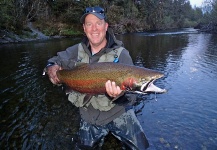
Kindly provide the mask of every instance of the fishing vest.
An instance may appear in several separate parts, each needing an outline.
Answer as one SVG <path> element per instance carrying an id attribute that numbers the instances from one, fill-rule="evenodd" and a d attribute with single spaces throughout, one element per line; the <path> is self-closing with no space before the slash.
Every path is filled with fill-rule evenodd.
<path id="1" fill-rule="evenodd" d="M 91 100 L 84 106 L 83 103 L 84 98 L 86 94 L 83 94 L 73 91 L 72 92 L 68 94 L 70 95 L 68 97 L 69 101 L 73 103 L 76 107 L 87 107 L 91 104 L 94 108 L 99 110 L 102 111 L 107 111 L 114 107 L 116 105 L 114 104 L 113 104 L 109 98 L 104 95 L 98 95 L 92 96 Z M 122 47 L 118 47 L 120 48 L 114 49 L 108 53 L 103 54 L 99 59 L 98 63 L 99 62 L 112 62 L 117 63 L 118 61 L 118 59 L 121 53 L 124 48 Z M 89 58 L 88 54 L 84 51 L 83 47 L 80 42 L 80 44 L 78 46 L 78 53 L 77 62 L 85 63 L 89 63 Z"/>

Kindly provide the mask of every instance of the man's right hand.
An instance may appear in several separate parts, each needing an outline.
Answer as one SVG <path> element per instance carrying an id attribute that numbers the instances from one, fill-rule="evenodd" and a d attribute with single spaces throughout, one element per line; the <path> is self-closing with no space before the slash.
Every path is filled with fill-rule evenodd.
<path id="1" fill-rule="evenodd" d="M 105 85 L 106 91 L 109 96 L 114 98 L 120 95 L 122 91 L 119 86 L 116 85 L 116 83 L 109 80 L 105 83 Z"/>
<path id="2" fill-rule="evenodd" d="M 53 65 L 48 67 L 47 68 L 47 74 L 50 80 L 54 85 L 55 83 L 55 85 L 60 83 L 60 81 L 57 76 L 56 72 L 59 70 L 63 70 L 62 69 L 59 65 Z"/>

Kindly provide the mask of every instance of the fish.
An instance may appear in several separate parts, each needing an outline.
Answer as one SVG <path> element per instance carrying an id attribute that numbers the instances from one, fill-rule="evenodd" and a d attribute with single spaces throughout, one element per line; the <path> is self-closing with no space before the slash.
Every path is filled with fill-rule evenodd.
<path id="1" fill-rule="evenodd" d="M 157 93 L 164 93 L 167 91 L 158 87 L 153 84 L 154 81 L 164 76 L 164 74 L 158 71 L 142 67 L 120 63 L 106 62 L 100 62 L 98 63 L 93 63 L 89 64 L 85 63 L 77 66 L 70 70 L 65 69 L 57 71 L 57 76 L 61 83 L 65 84 L 69 88 L 74 91 L 91 95 L 97 95 L 106 93 L 105 84 L 108 80 L 115 82 L 118 87 L 124 92 L 128 91 L 140 93 L 148 93 L 152 92 Z"/>

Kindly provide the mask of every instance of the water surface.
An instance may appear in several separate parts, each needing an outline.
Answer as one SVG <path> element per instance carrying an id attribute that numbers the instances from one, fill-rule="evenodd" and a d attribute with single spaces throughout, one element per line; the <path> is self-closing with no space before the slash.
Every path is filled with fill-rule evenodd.
<path id="1" fill-rule="evenodd" d="M 160 87 L 168 90 L 167 94 L 152 94 L 144 96 L 140 96 L 141 101 L 135 106 L 135 110 L 145 132 L 149 140 L 151 150 L 175 149 L 186 150 L 191 149 L 200 150 L 213 150 L 217 149 L 217 92 L 216 88 L 217 84 L 217 35 L 199 33 L 195 30 L 191 29 L 184 29 L 179 31 L 151 32 L 117 35 L 117 38 L 123 41 L 125 46 L 129 51 L 135 63 L 138 61 L 148 68 L 162 71 L 166 76 L 155 83 Z M 78 109 L 69 103 L 66 96 L 60 87 L 54 86 L 49 82 L 46 76 L 42 76 L 42 71 L 46 63 L 47 59 L 55 55 L 57 51 L 61 51 L 69 46 L 79 42 L 79 38 L 72 39 L 63 39 L 15 44 L 0 45 L 0 62 L 1 66 L 0 83 L 0 115 L 1 119 L 0 134 L 0 149 L 72 149 L 73 145 L 71 141 L 71 136 L 78 130 L 79 124 L 79 116 Z M 107 141 L 103 149 L 115 149 L 118 141 Z"/>
<path id="2" fill-rule="evenodd" d="M 126 46 L 130 49 L 133 44 L 134 53 L 131 53 L 135 56 L 139 51 L 144 59 L 144 64 L 149 68 L 160 70 L 166 74 L 165 79 L 158 81 L 158 85 L 168 89 L 167 94 L 157 95 L 151 95 L 147 98 L 150 102 L 142 103 L 136 109 L 142 108 L 142 112 L 138 114 L 144 130 L 149 138 L 151 145 L 150 149 L 204 149 L 212 150 L 217 149 L 217 103 L 217 92 L 216 88 L 217 84 L 217 35 L 207 34 L 199 34 L 186 29 L 184 32 L 154 33 L 140 33 L 123 36 L 122 39 L 128 41 Z"/>

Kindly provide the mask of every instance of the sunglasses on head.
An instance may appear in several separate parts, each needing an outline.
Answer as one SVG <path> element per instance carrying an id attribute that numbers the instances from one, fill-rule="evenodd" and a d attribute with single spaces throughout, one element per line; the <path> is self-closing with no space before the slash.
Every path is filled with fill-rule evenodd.
<path id="1" fill-rule="evenodd" d="M 88 7 L 86 8 L 84 13 L 88 13 L 93 12 L 97 13 L 104 14 L 104 9 L 100 7 Z"/>

